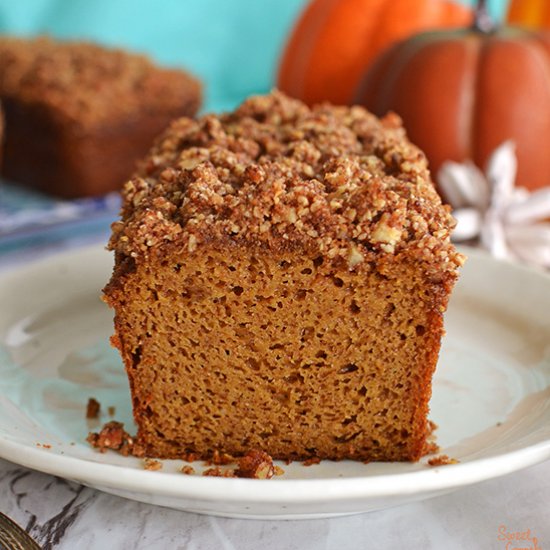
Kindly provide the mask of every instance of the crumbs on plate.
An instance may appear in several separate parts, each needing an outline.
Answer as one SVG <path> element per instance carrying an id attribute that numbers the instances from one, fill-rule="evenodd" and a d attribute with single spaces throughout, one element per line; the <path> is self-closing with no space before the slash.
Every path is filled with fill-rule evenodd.
<path id="1" fill-rule="evenodd" d="M 447 455 L 446 454 L 442 454 L 432 458 L 427 461 L 427 464 L 432 467 L 445 465 L 458 464 L 459 462 L 457 459 L 451 458 Z"/>
<path id="2" fill-rule="evenodd" d="M 94 397 L 90 397 L 87 404 L 86 411 L 86 419 L 95 419 L 99 418 L 101 407 L 100 403 Z"/>
<path id="3" fill-rule="evenodd" d="M 262 450 L 251 450 L 243 456 L 237 458 L 225 453 L 215 451 L 209 459 L 204 461 L 206 465 L 213 466 L 203 471 L 202 476 L 267 479 L 284 474 L 284 470 L 278 466 L 273 464 L 273 458 Z M 99 432 L 89 432 L 86 441 L 93 447 L 104 453 L 108 450 L 113 450 L 124 456 L 134 456 L 140 458 L 144 458 L 143 465 L 145 469 L 153 471 L 162 469 L 162 462 L 156 459 L 144 457 L 144 449 L 136 442 L 134 437 L 124 430 L 124 424 L 116 421 L 110 421 L 105 424 Z M 200 458 L 194 453 L 187 453 L 180 458 L 187 462 L 192 462 Z M 195 474 L 195 469 L 191 466 L 185 464 L 180 470 L 183 474 L 190 475 Z M 225 468 L 221 467 L 237 463 L 235 468 Z"/>
<path id="4" fill-rule="evenodd" d="M 144 457 L 144 452 L 142 448 L 135 443 L 134 439 L 129 433 L 124 430 L 124 424 L 116 421 L 110 421 L 105 424 L 99 432 L 90 432 L 86 439 L 89 444 L 103 453 L 110 449 L 115 451 L 124 456 L 132 455 L 140 458 Z"/>
<path id="5" fill-rule="evenodd" d="M 143 462 L 144 468 L 145 470 L 154 471 L 160 470 L 164 467 L 161 461 L 156 459 L 146 458 L 145 458 Z"/>
<path id="6" fill-rule="evenodd" d="M 252 479 L 267 479 L 284 474 L 284 470 L 278 466 L 274 465 L 272 457 L 264 451 L 258 450 L 251 450 L 243 456 L 239 458 L 237 462 L 238 466 L 235 468 L 224 469 L 219 466 L 215 466 L 204 471 L 202 475 L 206 476 L 221 477 L 254 478 Z"/>

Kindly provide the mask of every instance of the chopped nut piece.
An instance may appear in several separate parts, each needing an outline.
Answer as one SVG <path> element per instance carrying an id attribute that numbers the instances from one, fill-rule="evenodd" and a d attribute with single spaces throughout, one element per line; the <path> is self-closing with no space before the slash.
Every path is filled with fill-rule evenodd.
<path id="1" fill-rule="evenodd" d="M 193 252 L 196 250 L 197 246 L 197 239 L 195 235 L 191 234 L 189 237 L 188 242 L 188 248 L 189 252 Z"/>
<path id="2" fill-rule="evenodd" d="M 394 245 L 398 242 L 401 236 L 401 231 L 395 228 L 389 226 L 384 223 L 379 223 L 375 228 L 372 235 L 372 241 L 375 242 L 384 243 Z"/>
<path id="3" fill-rule="evenodd" d="M 350 253 L 348 259 L 348 263 L 350 267 L 354 267 L 364 261 L 364 257 L 359 251 L 357 248 L 352 246 L 350 250 Z"/>
<path id="4" fill-rule="evenodd" d="M 98 448 L 100 452 L 104 453 L 109 449 L 115 450 L 126 456 L 127 455 L 131 454 L 134 442 L 132 437 L 124 430 L 124 424 L 116 421 L 110 421 L 104 425 L 99 433 L 90 432 L 88 435 L 87 440 L 92 447 Z"/>
<path id="5" fill-rule="evenodd" d="M 272 478 L 275 472 L 272 457 L 266 453 L 260 450 L 252 450 L 239 459 L 239 467 L 235 473 L 237 477 L 264 479 Z"/>
<path id="6" fill-rule="evenodd" d="M 144 469 L 152 471 L 157 471 L 161 469 L 162 469 L 163 465 L 161 461 L 154 459 L 149 458 L 145 458 L 144 461 Z"/>

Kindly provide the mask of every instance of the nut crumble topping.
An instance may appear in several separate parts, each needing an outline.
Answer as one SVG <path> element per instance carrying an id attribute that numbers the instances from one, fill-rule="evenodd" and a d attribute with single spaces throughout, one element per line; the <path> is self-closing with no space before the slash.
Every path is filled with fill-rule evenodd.
<path id="1" fill-rule="evenodd" d="M 137 258 L 160 253 L 168 247 L 175 247 L 193 253 L 205 242 L 215 240 L 262 246 L 274 250 L 300 246 L 313 249 L 329 258 L 343 259 L 351 269 L 356 269 L 375 255 L 391 257 L 404 255 L 440 271 L 454 273 L 463 260 L 450 243 L 449 235 L 454 223 L 448 207 L 442 205 L 431 181 L 425 156 L 407 140 L 399 118 L 393 113 L 380 120 L 361 107 L 335 107 L 325 104 L 311 108 L 276 91 L 268 95 L 249 98 L 233 113 L 220 116 L 207 115 L 198 120 L 179 119 L 161 136 L 134 178 L 124 185 L 122 219 L 114 224 L 110 247 L 122 255 Z"/>
<path id="2" fill-rule="evenodd" d="M 158 68 L 147 56 L 128 53 L 122 50 L 108 48 L 92 43 L 68 41 L 61 42 L 45 36 L 29 39 L 5 36 L 0 38 L 0 92 L 3 98 L 17 97 L 28 104 L 47 105 L 60 119 L 84 128 L 113 121 L 117 117 L 125 118 L 130 114 L 145 109 L 154 113 L 162 109 L 162 104 L 182 102 L 193 91 L 199 97 L 200 83 L 182 70 Z"/>

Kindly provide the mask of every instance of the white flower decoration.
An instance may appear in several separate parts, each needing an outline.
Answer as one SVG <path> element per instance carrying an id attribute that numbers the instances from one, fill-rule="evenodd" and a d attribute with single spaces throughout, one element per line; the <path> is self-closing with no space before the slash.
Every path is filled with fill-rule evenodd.
<path id="1" fill-rule="evenodd" d="M 451 207 L 458 223 L 451 238 L 457 242 L 475 240 L 496 258 L 511 259 L 550 268 L 550 187 L 540 189 L 531 193 L 527 189 L 515 187 L 517 164 L 513 142 L 507 141 L 497 148 L 489 159 L 485 174 L 470 161 L 464 163 L 446 162 L 439 171 L 438 178 L 439 185 Z"/>

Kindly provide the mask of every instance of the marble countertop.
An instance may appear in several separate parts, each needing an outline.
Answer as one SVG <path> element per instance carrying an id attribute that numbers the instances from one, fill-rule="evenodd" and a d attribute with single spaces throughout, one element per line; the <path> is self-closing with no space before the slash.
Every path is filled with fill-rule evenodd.
<path id="1" fill-rule="evenodd" d="M 44 549 L 131 549 L 240 550 L 310 550 L 355 550 L 364 548 L 483 549 L 510 550 L 516 548 L 543 549 L 550 548 L 550 461 L 504 477 L 481 483 L 436 498 L 377 512 L 320 520 L 282 521 L 239 520 L 197 515 L 140 503 L 113 496 L 54 477 L 25 469 L 0 459 L 0 510 L 22 525 Z M 521 533 L 525 540 L 505 540 L 515 533 Z"/>

